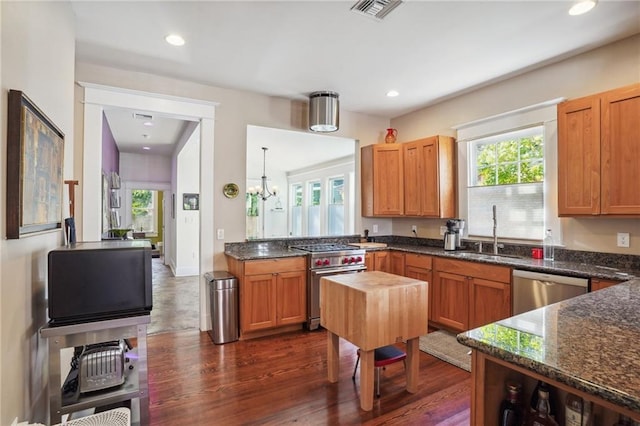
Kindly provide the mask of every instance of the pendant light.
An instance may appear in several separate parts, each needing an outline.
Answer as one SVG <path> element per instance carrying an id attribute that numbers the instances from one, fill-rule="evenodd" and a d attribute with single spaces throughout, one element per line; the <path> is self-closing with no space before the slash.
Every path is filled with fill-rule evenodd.
<path id="1" fill-rule="evenodd" d="M 277 194 L 278 189 L 277 186 L 273 186 L 271 191 L 269 190 L 267 185 L 266 166 L 266 151 L 269 149 L 266 147 L 262 147 L 263 153 L 263 173 L 261 179 L 261 185 L 254 188 L 249 188 L 249 194 L 256 194 L 264 201 L 265 201 L 272 196 L 278 195 Z"/>
<path id="2" fill-rule="evenodd" d="M 317 91 L 309 94 L 309 130 L 316 132 L 333 132 L 338 130 L 339 124 L 339 93 L 328 91 Z"/>

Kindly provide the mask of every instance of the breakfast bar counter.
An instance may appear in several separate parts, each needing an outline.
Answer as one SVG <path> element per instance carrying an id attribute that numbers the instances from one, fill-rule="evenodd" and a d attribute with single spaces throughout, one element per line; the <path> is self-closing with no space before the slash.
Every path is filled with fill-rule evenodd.
<path id="1" fill-rule="evenodd" d="M 474 329 L 457 335 L 460 342 L 474 349 L 472 361 L 472 424 L 495 424 L 499 403 L 504 394 L 505 381 L 515 379 L 529 383 L 529 388 L 538 380 L 545 381 L 563 392 L 573 393 L 597 406 L 596 414 L 613 419 L 602 424 L 612 424 L 620 413 L 640 421 L 640 308 L 640 280 L 633 280 L 609 288 L 577 297 Z"/>
<path id="2" fill-rule="evenodd" d="M 321 325 L 328 330 L 328 380 L 333 383 L 338 382 L 339 370 L 339 337 L 348 340 L 360 349 L 361 368 L 360 373 L 360 400 L 362 409 L 369 412 L 373 407 L 374 349 L 406 340 L 407 354 L 406 368 L 407 380 L 407 390 L 414 394 L 418 388 L 419 358 L 419 336 L 427 334 L 428 328 L 428 284 L 423 281 L 378 271 L 358 273 L 334 275 L 322 278 L 320 284 L 320 297 Z"/>

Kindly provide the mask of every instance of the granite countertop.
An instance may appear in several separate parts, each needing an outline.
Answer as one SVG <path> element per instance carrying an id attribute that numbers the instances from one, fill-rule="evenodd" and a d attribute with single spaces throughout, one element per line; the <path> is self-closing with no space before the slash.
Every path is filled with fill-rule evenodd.
<path id="1" fill-rule="evenodd" d="M 522 367 L 634 411 L 640 413 L 640 309 L 640 278 L 631 281 L 541 308 L 459 334 L 458 342 L 484 353 Z"/>
<path id="2" fill-rule="evenodd" d="M 604 266 L 576 261 L 547 261 L 528 257 L 502 254 L 496 256 L 490 253 L 479 253 L 471 251 L 447 251 L 438 247 L 420 246 L 397 244 L 390 244 L 385 248 L 401 251 L 449 258 L 505 266 L 515 269 L 522 269 L 531 271 L 584 278 L 597 278 L 624 281 L 640 277 L 640 271 L 623 268 Z"/>
<path id="3" fill-rule="evenodd" d="M 615 266 L 602 266 L 579 259 L 573 261 L 567 260 L 547 261 L 524 256 L 517 256 L 506 254 L 495 256 L 490 253 L 479 253 L 472 251 L 446 251 L 441 247 L 391 242 L 385 247 L 366 248 L 367 251 L 375 251 L 391 249 L 408 253 L 422 254 L 504 266 L 514 269 L 521 269 L 538 272 L 585 278 L 598 278 L 612 280 L 625 281 L 636 278 L 640 278 L 640 270 L 619 267 L 611 262 L 607 262 L 606 256 L 613 257 L 617 256 L 610 254 L 600 254 L 601 262 Z M 225 247 L 225 254 L 241 261 L 275 258 L 306 256 L 307 252 L 290 248 L 287 241 L 265 242 L 254 243 L 234 243 Z M 349 240 L 342 243 L 349 244 Z"/>

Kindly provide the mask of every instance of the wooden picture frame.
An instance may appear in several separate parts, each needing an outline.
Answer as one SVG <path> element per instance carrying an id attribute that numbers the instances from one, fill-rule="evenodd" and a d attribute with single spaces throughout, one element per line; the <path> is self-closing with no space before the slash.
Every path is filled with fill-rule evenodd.
<path id="1" fill-rule="evenodd" d="M 6 239 L 16 239 L 36 233 L 61 229 L 62 225 L 64 145 L 64 134 L 22 91 L 10 90 L 8 96 L 7 151 L 7 189 L 6 212 Z"/>

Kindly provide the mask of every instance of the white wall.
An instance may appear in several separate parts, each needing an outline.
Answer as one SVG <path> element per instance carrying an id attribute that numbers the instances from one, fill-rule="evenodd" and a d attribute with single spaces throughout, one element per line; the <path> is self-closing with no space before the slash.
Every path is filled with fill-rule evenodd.
<path id="1" fill-rule="evenodd" d="M 167 183 L 171 182 L 171 159 L 165 156 L 146 154 L 120 153 L 120 176 L 122 181 L 131 182 L 148 182 Z"/>
<path id="2" fill-rule="evenodd" d="M 528 106 L 559 97 L 576 98 L 640 82 L 640 34 L 615 43 L 515 77 L 391 120 L 391 126 L 398 129 L 398 141 L 402 142 L 438 134 L 455 136 L 453 126 Z M 632 254 L 640 254 L 640 222 L 637 218 L 625 219 L 587 218 L 581 219 L 561 218 L 565 246 L 570 249 Z M 438 229 L 446 221 L 434 220 L 394 219 L 392 232 L 397 235 L 411 235 L 411 225 L 417 224 L 419 237 L 441 238 Z M 630 232 L 632 245 L 628 248 L 617 248 L 615 232 Z"/>
<path id="3" fill-rule="evenodd" d="M 183 196 L 186 192 L 199 194 L 200 190 L 199 177 L 200 148 L 199 129 L 195 130 L 178 155 L 177 160 L 176 225 L 176 250 L 175 263 L 170 265 L 176 276 L 182 276 L 199 275 L 199 254 L 200 210 L 183 210 Z"/>
<path id="4" fill-rule="evenodd" d="M 2 184 L 0 202 L 0 254 L 1 259 L 0 286 L 0 424 L 9 425 L 15 418 L 46 423 L 46 395 L 47 351 L 45 341 L 39 338 L 39 328 L 46 325 L 46 257 L 49 250 L 63 244 L 63 235 L 60 230 L 17 240 L 6 240 L 5 218 L 6 186 Z M 73 175 L 74 141 L 73 112 L 74 96 L 74 64 L 75 46 L 74 17 L 69 4 L 54 2 L 6 2 L 0 2 L 1 28 L 1 72 L 2 98 L 0 102 L 1 143 L 0 156 L 0 176 L 6 176 L 6 117 L 7 91 L 12 88 L 24 91 L 65 134 L 65 154 L 64 179 L 78 179 Z M 63 216 L 68 216 L 68 208 L 64 207 Z"/>

